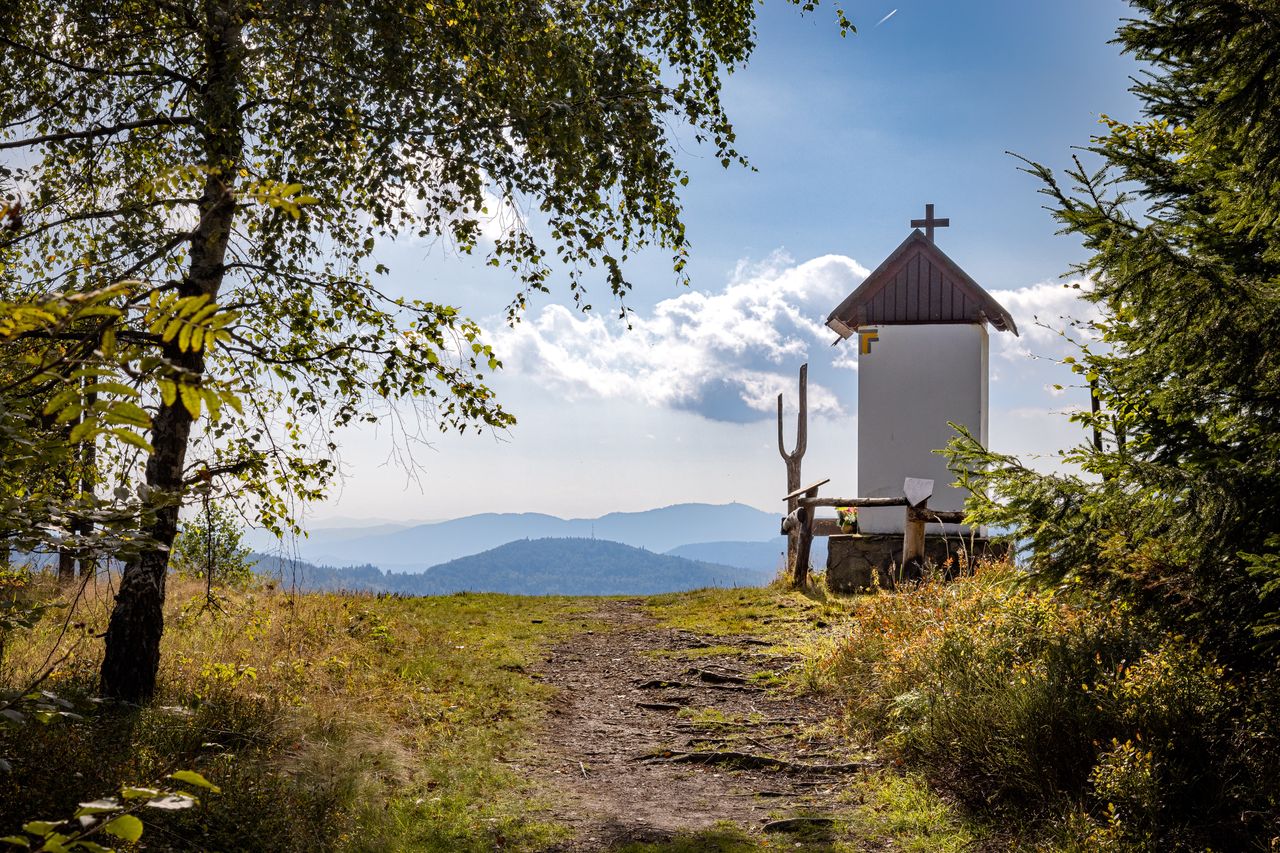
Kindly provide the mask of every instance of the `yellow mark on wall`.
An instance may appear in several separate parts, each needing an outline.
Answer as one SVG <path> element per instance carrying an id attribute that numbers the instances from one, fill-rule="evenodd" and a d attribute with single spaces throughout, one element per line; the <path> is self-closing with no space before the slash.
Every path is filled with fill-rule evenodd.
<path id="1" fill-rule="evenodd" d="M 859 341 L 859 348 L 860 354 L 869 354 L 871 350 L 871 343 L 878 340 L 878 331 L 874 329 L 858 329 Z"/>

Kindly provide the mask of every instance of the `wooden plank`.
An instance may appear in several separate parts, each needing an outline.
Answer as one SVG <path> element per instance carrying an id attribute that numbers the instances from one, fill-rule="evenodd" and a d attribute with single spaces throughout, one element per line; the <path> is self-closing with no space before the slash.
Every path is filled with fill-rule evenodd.
<path id="1" fill-rule="evenodd" d="M 918 255 L 911 266 L 911 271 L 906 282 L 906 288 L 904 313 L 901 319 L 909 321 L 918 321 L 920 317 L 919 313 L 918 290 L 921 268 L 923 261 L 922 257 Z"/>
<path id="2" fill-rule="evenodd" d="M 801 506 L 817 508 L 815 507 L 904 507 L 908 505 L 906 497 L 870 498 L 809 498 L 801 497 L 798 502 Z"/>
<path id="3" fill-rule="evenodd" d="M 963 524 L 966 513 L 962 511 L 945 511 L 926 508 L 922 509 L 912 508 L 908 510 L 909 519 L 923 523 Z"/>
<path id="4" fill-rule="evenodd" d="M 935 321 L 942 319 L 941 303 L 943 286 L 941 272 L 937 267 L 931 264 L 930 271 L 930 298 L 929 302 L 930 310 L 930 318 Z"/>
<path id="5" fill-rule="evenodd" d="M 830 482 L 830 477 L 807 486 L 798 488 L 787 495 L 781 500 L 788 501 L 798 497 L 812 490 L 816 490 L 820 487 Z M 800 503 L 804 503 L 803 498 Z"/>

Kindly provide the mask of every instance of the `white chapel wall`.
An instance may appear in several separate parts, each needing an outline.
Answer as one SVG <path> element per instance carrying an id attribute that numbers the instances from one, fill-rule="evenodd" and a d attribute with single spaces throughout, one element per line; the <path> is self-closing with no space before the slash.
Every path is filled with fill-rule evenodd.
<path id="1" fill-rule="evenodd" d="M 859 352 L 858 381 L 858 497 L 900 497 L 905 477 L 933 479 L 936 485 L 928 506 L 942 510 L 962 510 L 967 492 L 951 486 L 954 476 L 947 470 L 945 457 L 930 451 L 944 447 L 954 434 L 947 421 L 965 424 L 986 446 L 988 438 L 988 332 L 982 324 L 942 324 L 934 325 L 890 325 L 873 327 L 879 339 L 870 343 L 868 352 Z M 868 533 L 901 533 L 905 514 L 903 509 L 861 509 L 858 516 L 861 530 Z M 947 532 L 968 532 L 967 526 L 945 525 Z M 927 532 L 942 532 L 944 526 L 930 525 Z M 849 343 L 859 344 L 859 336 L 854 336 Z"/>

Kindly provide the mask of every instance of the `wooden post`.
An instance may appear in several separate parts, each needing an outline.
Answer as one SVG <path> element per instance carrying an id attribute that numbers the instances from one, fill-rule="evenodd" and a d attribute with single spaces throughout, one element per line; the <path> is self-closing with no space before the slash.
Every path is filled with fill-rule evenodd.
<path id="1" fill-rule="evenodd" d="M 807 583 L 810 555 L 813 536 L 813 522 L 815 511 L 810 507 L 802 505 L 799 508 L 799 517 L 800 523 L 797 538 L 797 544 L 793 576 L 793 583 L 796 588 L 803 588 Z M 814 487 L 805 492 L 805 497 L 814 499 L 817 495 L 818 489 Z"/>
<path id="2" fill-rule="evenodd" d="M 908 505 L 905 512 L 902 565 L 900 571 L 901 576 L 904 580 L 910 573 L 923 570 L 925 553 L 925 520 L 927 516 L 927 502 L 933 491 L 933 481 L 915 478 L 907 478 L 904 483 L 904 492 Z"/>
<path id="3" fill-rule="evenodd" d="M 783 430 L 783 396 L 780 392 L 777 399 L 778 419 L 778 449 L 786 465 L 787 481 L 787 492 L 795 496 L 788 498 L 787 511 L 789 515 L 798 509 L 801 484 L 801 461 L 807 447 L 807 363 L 801 366 L 799 374 L 799 406 L 797 422 L 797 432 L 795 449 L 789 453 L 785 450 Z M 788 532 L 788 549 L 787 553 L 788 567 L 792 569 L 796 564 L 801 533 L 798 528 Z"/>
<path id="4" fill-rule="evenodd" d="M 906 510 L 906 519 L 904 527 L 903 550 L 901 573 L 903 578 L 907 577 L 909 572 L 923 569 L 925 552 L 925 523 L 922 515 L 918 515 L 917 511 L 926 509 L 927 501 L 918 508 L 909 506 Z"/>
<path id="5" fill-rule="evenodd" d="M 784 519 L 783 530 L 795 539 L 796 551 L 791 563 L 793 585 L 802 586 L 807 583 L 809 558 L 814 532 L 814 522 L 815 510 L 811 502 L 816 501 L 819 488 L 829 482 L 828 478 L 803 487 L 797 488 L 784 497 L 789 506 L 794 502 L 797 506 L 796 510 Z"/>

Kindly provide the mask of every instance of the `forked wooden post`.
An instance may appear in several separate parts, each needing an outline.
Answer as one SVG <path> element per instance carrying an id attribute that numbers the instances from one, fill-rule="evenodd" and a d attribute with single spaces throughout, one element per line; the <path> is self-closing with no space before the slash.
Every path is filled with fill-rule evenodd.
<path id="1" fill-rule="evenodd" d="M 789 516 L 798 509 L 801 483 L 801 460 L 807 448 L 807 363 L 801 366 L 799 374 L 799 403 L 795 449 L 789 453 L 785 449 L 783 429 L 783 396 L 780 392 L 777 399 L 778 419 L 778 449 L 786 465 L 787 483 L 787 492 L 795 497 L 788 497 L 787 510 Z M 795 566 L 800 536 L 799 529 L 791 529 L 788 534 L 788 546 L 787 557 L 788 567 Z"/>

